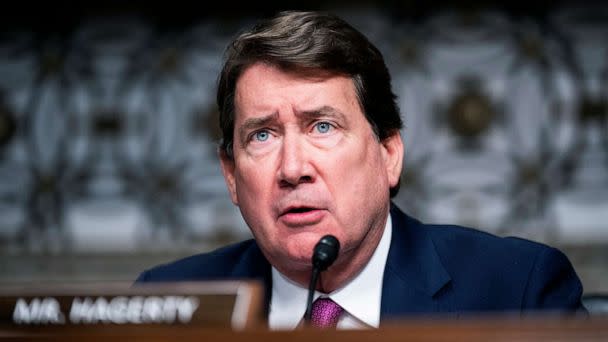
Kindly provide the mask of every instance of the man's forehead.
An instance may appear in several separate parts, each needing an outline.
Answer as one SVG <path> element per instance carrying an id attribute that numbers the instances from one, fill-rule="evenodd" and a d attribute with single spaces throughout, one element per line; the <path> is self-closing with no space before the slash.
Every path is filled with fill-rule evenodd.
<path id="1" fill-rule="evenodd" d="M 298 116 L 303 116 L 311 113 L 333 115 L 348 113 L 353 105 L 360 107 L 352 77 L 321 70 L 309 69 L 307 73 L 302 70 L 284 70 L 274 66 L 260 63 L 256 63 L 245 70 L 237 80 L 235 90 L 235 122 L 244 117 L 265 117 L 275 113 L 277 104 L 284 105 L 289 102 L 291 111 Z"/>

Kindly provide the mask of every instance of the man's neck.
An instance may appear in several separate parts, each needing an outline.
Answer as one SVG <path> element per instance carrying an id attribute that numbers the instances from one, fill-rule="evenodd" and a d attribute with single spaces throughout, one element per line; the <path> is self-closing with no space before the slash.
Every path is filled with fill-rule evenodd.
<path id="1" fill-rule="evenodd" d="M 325 293 L 329 293 L 341 287 L 347 283 L 358 274 L 369 261 L 378 245 L 385 227 L 386 220 L 381 227 L 369 232 L 365 239 L 371 239 L 367 244 L 361 244 L 357 249 L 343 253 L 334 265 L 320 275 L 317 290 Z"/>

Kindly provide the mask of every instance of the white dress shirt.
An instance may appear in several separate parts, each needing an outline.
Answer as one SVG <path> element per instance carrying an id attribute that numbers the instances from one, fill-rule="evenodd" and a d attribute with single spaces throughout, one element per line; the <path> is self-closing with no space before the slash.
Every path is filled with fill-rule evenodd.
<path id="1" fill-rule="evenodd" d="M 390 246 L 392 231 L 392 222 L 389 214 L 380 242 L 372 256 L 361 272 L 343 287 L 327 294 L 316 291 L 314 297 L 314 301 L 319 297 L 328 297 L 341 306 L 344 310 L 337 324 L 337 329 L 347 329 L 378 328 L 380 320 L 380 311 L 383 277 L 386 262 Z M 272 292 L 269 313 L 269 328 L 275 330 L 289 330 L 294 329 L 302 322 L 306 307 L 308 289 L 295 283 L 279 272 L 276 268 L 272 267 Z"/>

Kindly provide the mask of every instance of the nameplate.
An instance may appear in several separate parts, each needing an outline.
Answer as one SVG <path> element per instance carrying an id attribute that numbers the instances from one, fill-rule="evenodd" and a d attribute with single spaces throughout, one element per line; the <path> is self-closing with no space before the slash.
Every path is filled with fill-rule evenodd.
<path id="1" fill-rule="evenodd" d="M 0 287 L 0 325 L 4 327 L 16 327 L 67 326 L 71 327 L 97 325 L 131 326 L 168 325 L 185 325 L 201 327 L 241 329 L 257 325 L 262 320 L 263 292 L 261 285 L 255 282 L 210 282 L 201 282 L 148 284 L 136 285 L 116 283 L 74 284 L 53 284 L 45 286 L 15 287 Z"/>

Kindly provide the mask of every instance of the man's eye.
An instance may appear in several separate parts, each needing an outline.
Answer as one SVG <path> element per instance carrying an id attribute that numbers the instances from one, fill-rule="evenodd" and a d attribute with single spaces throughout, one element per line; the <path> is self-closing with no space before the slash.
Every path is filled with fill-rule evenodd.
<path id="1" fill-rule="evenodd" d="M 315 125 L 316 129 L 319 133 L 326 133 L 330 131 L 332 127 L 330 123 L 326 122 L 320 122 Z"/>
<path id="2" fill-rule="evenodd" d="M 262 142 L 268 140 L 269 136 L 270 135 L 268 131 L 264 130 L 254 133 L 253 137 L 256 141 L 260 141 Z"/>

